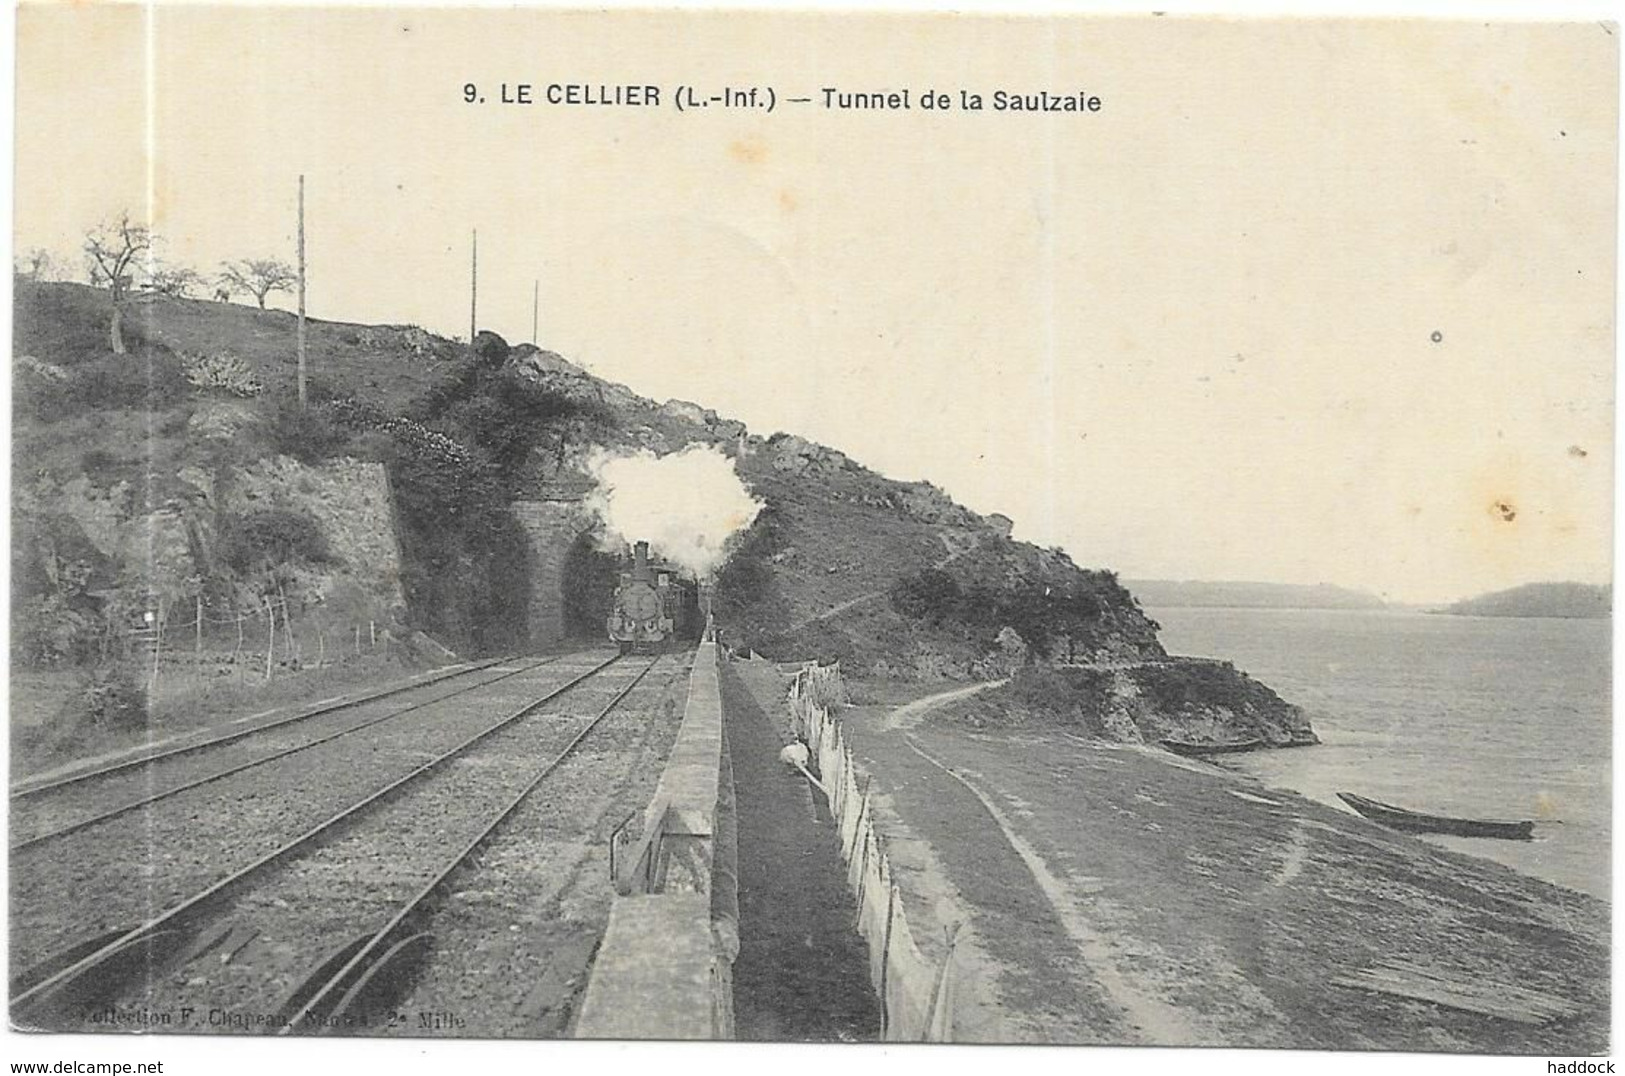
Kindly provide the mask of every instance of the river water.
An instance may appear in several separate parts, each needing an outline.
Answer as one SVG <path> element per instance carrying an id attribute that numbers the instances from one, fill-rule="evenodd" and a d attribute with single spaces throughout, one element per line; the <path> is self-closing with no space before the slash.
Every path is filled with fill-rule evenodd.
<path id="1" fill-rule="evenodd" d="M 1170 653 L 1226 658 L 1305 709 L 1323 743 L 1318 747 L 1253 753 L 1224 761 L 1266 782 L 1345 809 L 1334 793 L 1344 790 L 1413 809 L 1455 816 L 1538 820 L 1533 842 L 1427 836 L 1423 838 L 1456 850 L 1490 858 L 1537 877 L 1605 898 L 1610 896 L 1611 807 L 1610 630 L 1609 621 L 1454 617 L 1410 612 L 1152 608 L 1147 611 L 1163 625 L 1162 640 Z"/>

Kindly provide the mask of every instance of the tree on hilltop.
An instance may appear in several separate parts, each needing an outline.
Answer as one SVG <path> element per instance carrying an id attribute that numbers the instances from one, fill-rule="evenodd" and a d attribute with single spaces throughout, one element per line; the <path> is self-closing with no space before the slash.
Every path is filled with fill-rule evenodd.
<path id="1" fill-rule="evenodd" d="M 150 252 L 153 240 L 150 228 L 131 220 L 128 211 L 123 211 L 116 221 L 99 225 L 86 234 L 84 248 L 89 265 L 89 273 L 92 284 L 105 284 L 111 289 L 113 308 L 110 330 L 110 341 L 113 352 L 121 355 L 127 353 L 121 330 L 124 305 L 129 293 L 137 259 Z"/>
<path id="2" fill-rule="evenodd" d="M 173 298 L 185 298 L 192 288 L 201 285 L 203 278 L 197 271 L 188 267 L 176 265 L 157 265 L 150 271 L 147 285 L 153 291 Z"/>
<path id="3" fill-rule="evenodd" d="M 267 296 L 273 291 L 289 291 L 298 280 L 295 269 L 279 259 L 248 259 L 236 262 L 227 262 L 221 266 L 220 281 L 228 287 L 248 291 L 254 295 L 260 309 L 265 309 Z"/>
<path id="4" fill-rule="evenodd" d="M 45 248 L 33 247 L 16 258 L 15 269 L 16 273 L 36 282 L 53 279 L 56 263 L 52 255 Z"/>

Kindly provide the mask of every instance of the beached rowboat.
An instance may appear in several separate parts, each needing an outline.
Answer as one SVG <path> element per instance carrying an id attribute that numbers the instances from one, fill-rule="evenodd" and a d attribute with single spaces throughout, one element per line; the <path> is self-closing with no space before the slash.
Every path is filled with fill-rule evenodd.
<path id="1" fill-rule="evenodd" d="M 1506 821 L 1463 819 L 1416 812 L 1386 804 L 1350 793 L 1339 792 L 1338 796 L 1358 813 L 1391 829 L 1416 833 L 1435 833 L 1459 836 L 1523 840 L 1532 840 L 1534 821 Z"/>

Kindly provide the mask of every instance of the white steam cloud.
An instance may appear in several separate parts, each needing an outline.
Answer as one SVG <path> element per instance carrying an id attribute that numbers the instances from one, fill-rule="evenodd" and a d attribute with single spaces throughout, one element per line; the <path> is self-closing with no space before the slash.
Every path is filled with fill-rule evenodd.
<path id="1" fill-rule="evenodd" d="M 729 539 L 752 523 L 764 505 L 751 494 L 737 474 L 729 457 L 713 446 L 696 444 L 662 457 L 645 450 L 634 454 L 613 454 L 600 449 L 587 459 L 587 470 L 597 484 L 586 505 L 603 522 L 610 538 L 629 543 L 646 540 L 654 553 L 705 580 L 727 560 Z"/>

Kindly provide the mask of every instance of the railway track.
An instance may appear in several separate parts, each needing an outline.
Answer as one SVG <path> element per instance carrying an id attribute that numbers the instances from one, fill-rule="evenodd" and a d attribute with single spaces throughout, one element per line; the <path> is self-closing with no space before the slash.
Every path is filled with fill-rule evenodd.
<path id="1" fill-rule="evenodd" d="M 11 784 L 9 795 L 13 802 L 111 775 L 143 767 L 151 763 L 203 750 L 297 722 L 347 709 L 481 671 L 509 660 L 500 658 L 485 661 L 450 670 L 442 670 L 379 689 L 338 696 L 295 709 L 293 713 L 275 717 L 275 711 L 238 719 L 225 727 L 210 728 L 152 745 L 150 749 L 99 764 L 72 768 L 62 772 L 25 777 Z M 257 717 L 267 719 L 257 724 L 248 724 Z"/>
<path id="2" fill-rule="evenodd" d="M 14 854 L 190 790 L 363 731 L 557 661 L 555 656 L 513 667 L 488 661 L 454 676 L 314 708 L 246 731 L 233 730 L 206 741 L 99 769 L 13 795 L 10 851 Z M 445 681 L 479 673 L 474 681 L 447 687 Z M 408 703 L 395 699 L 406 692 L 422 692 Z M 34 800 L 25 807 L 15 801 L 22 794 Z"/>
<path id="3" fill-rule="evenodd" d="M 12 1016 L 19 1023 L 70 1029 L 96 1025 L 97 1014 L 152 1013 L 183 1022 L 174 1030 L 290 1031 L 352 1026 L 366 1015 L 357 1007 L 388 986 L 393 975 L 427 948 L 428 936 L 416 928 L 442 884 L 607 720 L 661 659 L 633 666 L 612 657 L 495 720 L 387 785 L 244 867 L 130 929 L 81 952 L 67 952 L 28 982 L 14 983 Z M 345 942 L 323 959 L 311 947 Z"/>
<path id="4" fill-rule="evenodd" d="M 437 899 L 432 926 L 435 942 L 403 991 L 376 999 L 375 1009 L 395 1018 L 396 1028 L 374 1024 L 366 1033 L 389 1034 L 406 1025 L 412 1034 L 489 1038 L 552 1038 L 566 1035 L 616 897 L 608 850 L 619 826 L 640 815 L 653 797 L 684 712 L 691 655 L 668 670 L 663 668 L 625 704 L 626 714 L 600 729 L 554 769 L 543 794 L 529 796 L 477 851 L 477 868 L 456 871 Z"/>
<path id="5" fill-rule="evenodd" d="M 362 735 L 352 735 L 248 769 L 11 854 L 11 970 L 14 982 L 74 945 L 115 937 L 207 885 L 267 856 L 291 839 L 416 770 L 488 726 L 493 716 L 526 707 L 554 694 L 565 683 L 604 666 L 607 655 L 602 650 L 570 655 L 376 725 Z"/>

